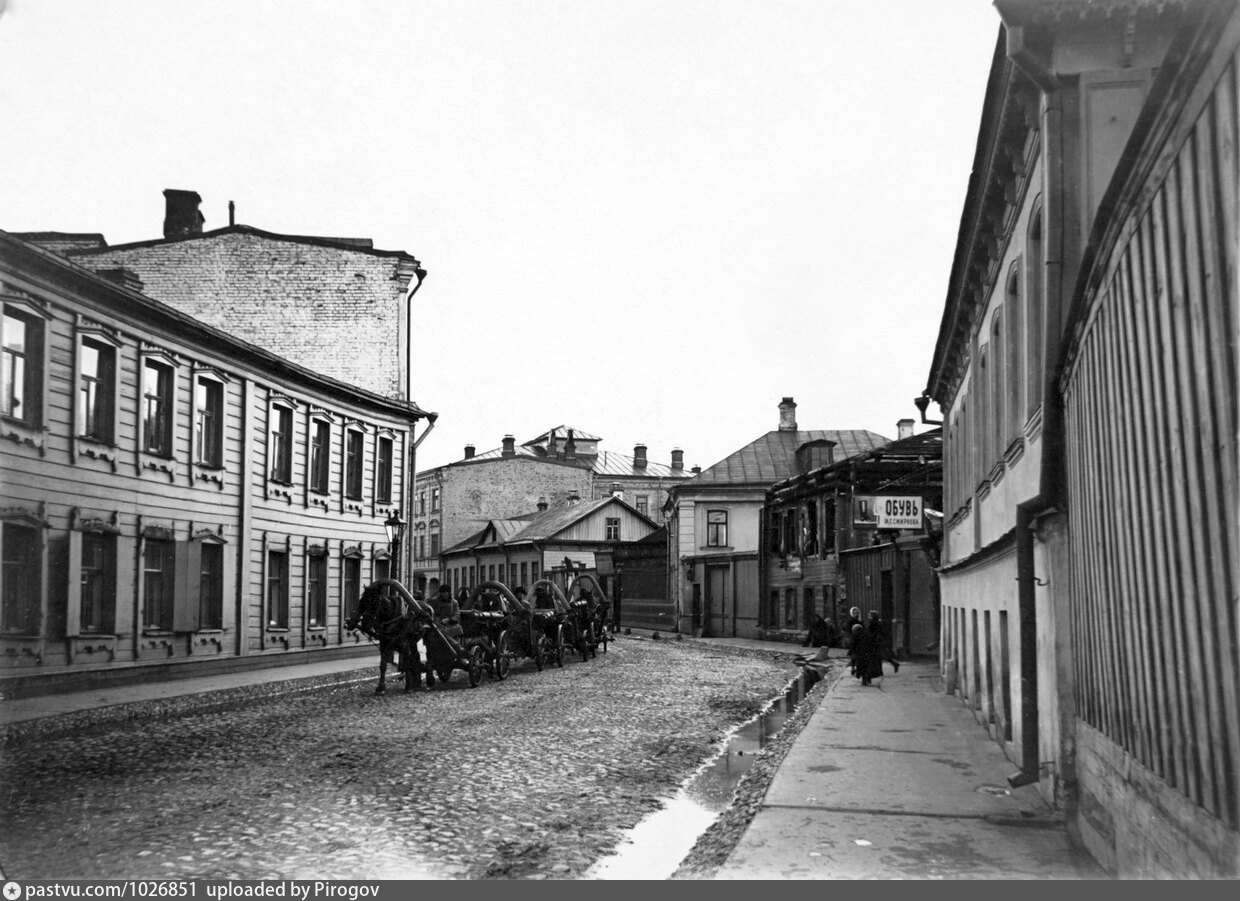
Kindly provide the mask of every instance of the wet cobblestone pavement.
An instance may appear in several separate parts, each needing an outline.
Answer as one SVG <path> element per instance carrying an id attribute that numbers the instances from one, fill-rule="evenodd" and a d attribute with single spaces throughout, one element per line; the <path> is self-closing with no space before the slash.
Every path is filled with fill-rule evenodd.
<path id="1" fill-rule="evenodd" d="M 504 680 L 469 689 L 463 672 L 431 692 L 373 694 L 374 679 L 250 702 L 230 709 L 84 729 L 72 735 L 12 740 L 0 755 L 0 862 L 9 878 L 575 878 L 615 847 L 628 829 L 661 804 L 711 751 L 727 728 L 752 715 L 797 672 L 789 661 L 679 643 L 624 639 L 596 658 L 540 673 L 526 660 Z"/>

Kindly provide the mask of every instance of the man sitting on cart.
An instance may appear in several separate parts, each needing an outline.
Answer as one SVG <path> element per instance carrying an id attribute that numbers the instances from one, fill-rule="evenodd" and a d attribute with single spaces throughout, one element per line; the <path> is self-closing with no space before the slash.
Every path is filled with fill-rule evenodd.
<path id="1" fill-rule="evenodd" d="M 451 639 L 458 640 L 462 637 L 463 632 L 460 622 L 460 610 L 449 585 L 441 583 L 437 596 L 431 603 L 435 620 L 442 633 Z"/>

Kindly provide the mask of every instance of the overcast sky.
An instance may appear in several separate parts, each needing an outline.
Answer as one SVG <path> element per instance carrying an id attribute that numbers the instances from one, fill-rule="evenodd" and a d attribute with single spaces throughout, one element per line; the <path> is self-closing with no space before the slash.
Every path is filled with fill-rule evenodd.
<path id="1" fill-rule="evenodd" d="M 415 401 L 441 418 L 419 453 L 420 468 L 460 459 L 465 443 L 491 450 L 510 432 L 521 442 L 561 423 L 601 435 L 604 449 L 627 453 L 640 441 L 660 463 L 681 446 L 687 465 L 709 466 L 777 425 L 780 398 L 795 397 L 800 428 L 869 429 L 891 437 L 927 381 L 1000 17 L 986 0 L 812 0 L 785 2 L 583 0 L 398 2 L 71 0 L 0 1 L 0 229 L 101 232 L 111 244 L 161 237 L 165 187 L 197 190 L 208 229 L 226 226 L 228 200 L 237 202 L 237 222 L 279 233 L 371 237 L 379 248 L 410 251 L 429 273 L 414 303 Z"/>

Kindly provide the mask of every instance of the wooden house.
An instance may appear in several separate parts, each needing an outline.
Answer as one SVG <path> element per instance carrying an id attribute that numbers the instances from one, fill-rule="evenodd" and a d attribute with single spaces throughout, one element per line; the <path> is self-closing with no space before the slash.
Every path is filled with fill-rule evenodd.
<path id="1" fill-rule="evenodd" d="M 513 588 L 527 587 L 540 578 L 550 578 L 566 587 L 573 574 L 584 570 L 596 571 L 596 552 L 609 552 L 620 544 L 644 538 L 658 529 L 658 525 L 616 496 L 593 501 L 575 503 L 563 508 L 542 510 L 510 519 L 490 521 L 474 535 L 443 552 L 440 558 L 445 580 L 456 591 L 489 580 L 500 581 Z"/>
<path id="2" fill-rule="evenodd" d="M 130 270 L 90 271 L 58 254 L 0 232 L 0 373 L 0 559 L 0 678 L 17 692 L 83 683 L 93 676 L 152 678 L 262 658 L 267 664 L 348 650 L 359 640 L 342 625 L 363 584 L 390 571 L 384 521 L 398 509 L 407 484 L 412 430 L 418 421 L 434 417 L 411 403 L 387 398 L 316 373 L 210 326 L 144 294 L 141 283 Z"/>
<path id="3" fill-rule="evenodd" d="M 877 610 L 887 626 L 886 634 L 892 652 L 903 655 L 927 653 L 938 641 L 938 601 L 936 567 L 941 533 L 942 442 L 940 429 L 914 436 L 911 418 L 898 423 L 898 439 L 881 447 L 786 479 L 770 487 L 763 510 L 761 595 L 765 600 L 760 627 L 761 637 L 800 641 L 816 614 L 842 628 L 850 607 L 859 607 L 863 618 Z"/>

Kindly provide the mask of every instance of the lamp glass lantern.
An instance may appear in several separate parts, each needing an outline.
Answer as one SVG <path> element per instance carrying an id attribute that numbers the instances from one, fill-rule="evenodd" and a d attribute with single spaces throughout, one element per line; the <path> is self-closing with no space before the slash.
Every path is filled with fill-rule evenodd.
<path id="1" fill-rule="evenodd" d="M 402 541 L 407 525 L 406 521 L 402 518 L 399 511 L 395 511 L 384 523 L 389 544 L 396 544 Z"/>

